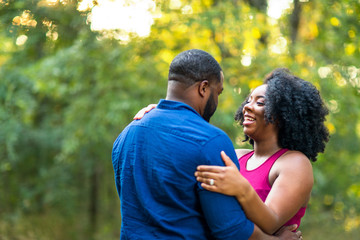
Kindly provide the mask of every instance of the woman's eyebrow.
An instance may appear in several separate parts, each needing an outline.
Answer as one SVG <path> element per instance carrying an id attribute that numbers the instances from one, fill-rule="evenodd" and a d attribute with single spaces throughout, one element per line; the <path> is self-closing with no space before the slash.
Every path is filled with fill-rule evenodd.
<path id="1" fill-rule="evenodd" d="M 255 96 L 256 99 L 265 98 L 265 96 L 261 95 L 257 96 Z"/>

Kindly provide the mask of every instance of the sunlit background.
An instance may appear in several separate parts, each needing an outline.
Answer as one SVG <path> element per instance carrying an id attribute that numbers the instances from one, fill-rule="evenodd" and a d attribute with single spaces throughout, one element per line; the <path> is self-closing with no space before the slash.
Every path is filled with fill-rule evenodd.
<path id="1" fill-rule="evenodd" d="M 91 25 L 91 29 L 94 31 L 119 30 L 123 32 L 117 36 L 118 39 L 126 41 L 129 40 L 129 34 L 134 33 L 141 37 L 149 36 L 151 31 L 151 27 L 154 22 L 154 18 L 161 18 L 161 12 L 157 9 L 155 1 L 151 0 L 134 0 L 130 1 L 116 0 L 100 0 L 96 1 L 96 6 L 94 0 L 84 0 L 79 3 L 78 8 L 79 11 L 85 11 L 92 10 L 88 17 L 88 20 Z M 275 21 L 280 18 L 284 10 L 289 9 L 292 2 L 292 0 L 269 0 L 267 14 Z M 14 23 L 23 25 L 34 26 L 36 25 L 36 21 L 30 18 L 29 12 L 25 12 L 21 16 L 14 17 Z M 192 12 L 191 5 L 182 5 L 181 0 L 170 0 L 170 9 L 180 9 L 184 12 Z M 26 40 L 26 36 L 21 36 L 17 41 L 18 46 L 24 44 Z M 44 4 L 53 5 L 55 4 L 60 0 L 44 0 Z"/>
<path id="2" fill-rule="evenodd" d="M 135 34 L 140 37 L 146 37 L 150 35 L 151 31 L 151 27 L 154 23 L 154 19 L 162 17 L 162 13 L 154 0 L 133 0 L 129 1 L 119 0 L 84 0 L 79 2 L 77 9 L 81 12 L 86 11 L 90 11 L 88 17 L 88 21 L 93 31 L 101 32 L 103 37 L 113 37 L 125 44 L 131 40 L 130 36 Z M 284 12 L 291 7 L 292 0 L 268 0 L 267 14 L 270 18 L 270 20 L 275 28 L 277 24 L 277 20 L 281 17 Z M 275 54 L 284 54 L 287 50 L 287 40 L 280 33 L 275 42 L 268 48 Z M 192 6 L 182 4 L 181 0 L 170 0 L 169 4 L 169 8 L 173 10 L 181 10 L 182 13 L 187 14 L 192 13 Z M 32 26 L 36 26 L 36 21 L 31 18 L 29 12 L 24 11 L 22 15 L 14 18 L 13 23 L 18 24 Z M 249 66 L 252 61 L 252 57 L 251 51 L 245 49 L 241 61 L 242 66 Z M 16 41 L 16 45 L 23 45 L 27 39 L 27 35 L 20 35 Z M 59 0 L 43 0 L 40 4 L 55 5 Z M 57 32 L 50 31 L 46 34 L 54 40 L 57 40 Z M 259 34 L 255 28 L 253 35 Z M 302 0 L 299 2 L 306 2 L 309 0 Z M 66 2 L 65 0 L 59 2 Z"/>
<path id="3" fill-rule="evenodd" d="M 313 83 L 319 90 L 330 113 L 326 121 L 331 137 L 325 151 L 313 165 L 315 181 L 311 201 L 301 227 L 305 239 L 327 240 L 358 239 L 360 232 L 360 68 L 360 0 L 81 0 L 0 0 L 0 240 L 53 240 L 74 239 L 112 240 L 119 239 L 121 218 L 117 193 L 114 184 L 110 153 L 113 142 L 117 135 L 143 106 L 156 102 L 165 95 L 168 66 L 175 55 L 189 48 L 203 49 L 211 53 L 220 63 L 225 73 L 224 92 L 219 100 L 219 107 L 210 122 L 226 131 L 236 147 L 251 147 L 244 143 L 242 129 L 234 123 L 233 115 L 250 90 L 261 84 L 264 76 L 276 67 L 287 67 L 296 75 Z"/>
<path id="4" fill-rule="evenodd" d="M 122 40 L 128 40 L 126 34 L 131 33 L 135 33 L 141 37 L 145 37 L 149 35 L 151 30 L 151 26 L 154 22 L 153 18 L 161 18 L 161 12 L 157 10 L 155 1 L 151 0 L 135 0 L 131 1 L 113 0 L 98 0 L 96 7 L 93 0 L 83 0 L 79 5 L 78 9 L 81 11 L 92 9 L 89 18 L 89 22 L 91 22 L 91 28 L 96 31 L 107 30 L 122 30 L 126 32 L 122 35 L 117 36 Z M 269 0 L 267 13 L 269 17 L 273 18 L 275 20 L 281 17 L 284 10 L 289 9 L 292 2 L 292 0 Z M 170 9 L 181 9 L 182 12 L 191 13 L 192 9 L 191 5 L 187 5 L 183 6 L 181 0 L 170 0 Z"/>

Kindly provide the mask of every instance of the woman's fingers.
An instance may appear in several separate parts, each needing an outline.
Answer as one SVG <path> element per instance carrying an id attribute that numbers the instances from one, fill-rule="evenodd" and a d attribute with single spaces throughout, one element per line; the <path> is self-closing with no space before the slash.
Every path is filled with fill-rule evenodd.
<path id="1" fill-rule="evenodd" d="M 234 189 L 232 181 L 235 179 L 236 181 L 236 176 L 240 174 L 237 167 L 231 159 L 226 155 L 224 151 L 222 151 L 221 156 L 226 166 L 219 166 L 201 165 L 197 167 L 197 171 L 195 172 L 196 180 L 201 183 L 201 186 L 205 189 L 211 191 L 218 192 L 230 195 L 234 195 Z"/>
<path id="2" fill-rule="evenodd" d="M 302 234 L 303 233 L 299 230 L 297 231 L 296 232 L 296 233 L 300 240 L 302 240 L 303 239 Z"/>
<path id="3" fill-rule="evenodd" d="M 197 167 L 197 171 L 204 172 L 212 172 L 217 173 L 221 172 L 223 167 L 219 166 L 204 165 L 200 165 Z"/>
<path id="4" fill-rule="evenodd" d="M 200 179 L 197 181 L 204 182 L 209 179 L 217 179 L 219 178 L 219 174 L 210 172 L 202 172 L 196 171 L 195 174 L 196 177 Z"/>
<path id="5" fill-rule="evenodd" d="M 217 186 L 217 181 L 216 179 L 208 178 L 198 178 L 196 179 L 200 182 L 202 187 L 206 190 L 216 192 L 220 192 L 220 190 Z M 199 181 L 200 180 L 202 181 Z"/>
<path id="6" fill-rule="evenodd" d="M 199 165 L 197 168 L 198 171 L 205 172 L 211 172 L 220 173 L 224 171 L 225 167 L 221 166 L 207 165 Z M 224 151 L 221 151 L 221 155 L 223 162 L 224 162 L 226 167 L 236 167 L 235 163 L 228 157 Z"/>
<path id="7" fill-rule="evenodd" d="M 213 186 L 215 185 L 216 179 L 210 178 L 205 178 L 197 177 L 197 181 L 205 184 L 206 185 Z"/>
<path id="8" fill-rule="evenodd" d="M 140 119 L 147 113 L 157 106 L 157 104 L 149 104 L 148 106 L 142 109 L 135 115 L 133 119 L 135 120 L 139 120 Z"/>
<path id="9" fill-rule="evenodd" d="M 221 155 L 222 159 L 224 162 L 226 166 L 235 166 L 234 162 L 228 157 L 224 151 L 221 151 Z"/>
<path id="10" fill-rule="evenodd" d="M 199 165 L 197 168 L 198 171 L 202 171 L 217 172 L 221 172 L 223 171 L 225 167 L 220 166 L 204 165 Z M 224 151 L 221 151 L 221 157 L 223 161 L 224 162 L 226 167 L 236 167 L 235 163 L 228 157 Z"/>
<path id="11" fill-rule="evenodd" d="M 291 232 L 296 230 L 298 226 L 297 224 L 291 224 L 293 225 L 282 226 L 275 234 L 276 236 L 277 234 L 277 236 L 282 234 L 283 232 L 287 231 L 291 231 Z M 297 231 L 297 234 L 301 235 L 301 231 Z M 299 234 L 298 232 L 299 232 L 300 232 Z"/>

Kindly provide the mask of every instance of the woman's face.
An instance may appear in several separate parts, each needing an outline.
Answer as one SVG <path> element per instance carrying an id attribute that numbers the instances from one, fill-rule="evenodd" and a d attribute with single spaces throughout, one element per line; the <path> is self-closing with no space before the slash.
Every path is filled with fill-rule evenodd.
<path id="1" fill-rule="evenodd" d="M 254 89 L 247 100 L 245 105 L 243 109 L 244 120 L 243 125 L 245 134 L 255 141 L 259 140 L 263 138 L 269 137 L 269 134 L 273 136 L 273 134 L 277 135 L 274 125 L 265 121 L 265 97 L 266 89 L 267 85 L 265 84 Z"/>

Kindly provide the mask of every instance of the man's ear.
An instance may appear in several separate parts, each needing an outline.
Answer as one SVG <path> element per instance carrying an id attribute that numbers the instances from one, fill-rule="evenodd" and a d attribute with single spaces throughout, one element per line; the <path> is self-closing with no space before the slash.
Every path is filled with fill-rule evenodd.
<path id="1" fill-rule="evenodd" d="M 200 96 L 204 97 L 208 91 L 209 90 L 208 87 L 209 89 L 209 84 L 208 80 L 205 80 L 201 81 L 198 87 L 198 89 Z"/>

